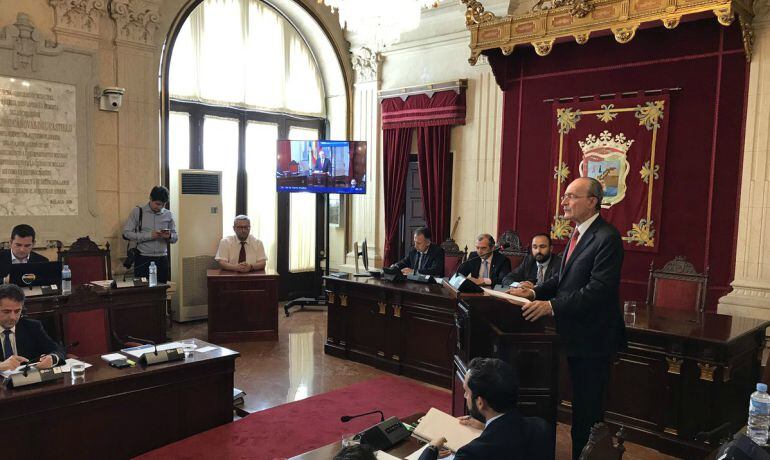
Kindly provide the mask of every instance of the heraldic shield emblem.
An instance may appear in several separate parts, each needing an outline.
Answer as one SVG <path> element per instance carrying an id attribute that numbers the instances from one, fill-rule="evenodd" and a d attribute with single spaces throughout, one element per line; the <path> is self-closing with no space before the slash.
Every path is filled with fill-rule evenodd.
<path id="1" fill-rule="evenodd" d="M 607 209 L 621 202 L 624 198 L 627 190 L 626 181 L 630 168 L 627 158 L 627 153 L 634 140 L 627 140 L 623 132 L 614 136 L 607 129 L 597 136 L 590 133 L 584 141 L 578 141 L 583 154 L 582 160 L 579 165 L 580 177 L 593 177 L 603 185 L 604 196 L 601 207 Z"/>

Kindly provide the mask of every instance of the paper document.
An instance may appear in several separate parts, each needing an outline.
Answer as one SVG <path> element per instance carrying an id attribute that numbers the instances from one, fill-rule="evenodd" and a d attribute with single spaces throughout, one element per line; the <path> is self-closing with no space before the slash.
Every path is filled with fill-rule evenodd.
<path id="1" fill-rule="evenodd" d="M 61 371 L 66 372 L 70 372 L 72 364 L 81 363 L 84 365 L 86 369 L 92 367 L 92 365 L 88 363 L 76 359 L 70 358 L 69 357 L 64 365 L 60 366 Z"/>
<path id="2" fill-rule="evenodd" d="M 375 456 L 377 460 L 401 460 L 397 457 L 382 451 L 375 451 Z"/>
<path id="3" fill-rule="evenodd" d="M 517 305 L 523 305 L 530 302 L 530 300 L 523 297 L 516 296 L 509 294 L 505 292 L 497 291 L 486 287 L 482 289 L 486 295 L 494 296 L 514 303 Z"/>
<path id="4" fill-rule="evenodd" d="M 119 353 L 109 353 L 111 354 L 106 354 L 101 356 L 101 360 L 102 359 L 107 362 L 111 362 L 119 360 L 123 360 L 127 358 L 123 355 Z"/>
<path id="5" fill-rule="evenodd" d="M 422 419 L 414 431 L 415 435 L 429 441 L 442 436 L 447 439 L 445 446 L 454 452 L 479 436 L 481 431 L 459 423 L 458 419 L 435 408 L 431 408 L 428 412 Z"/>
<path id="6" fill-rule="evenodd" d="M 419 460 L 419 458 L 422 454 L 422 453 L 428 446 L 428 444 L 426 444 L 413 453 L 406 457 L 405 456 L 405 460 Z M 453 460 L 455 456 L 453 454 L 448 455 L 450 456 L 444 457 L 440 460 Z"/>
<path id="7" fill-rule="evenodd" d="M 436 283 L 440 285 L 443 284 L 444 278 L 442 277 L 435 277 L 434 279 Z"/>
<path id="8" fill-rule="evenodd" d="M 70 366 L 73 362 L 80 363 L 82 362 L 85 366 L 85 368 L 91 367 L 93 365 L 71 358 L 66 360 L 65 364 L 53 368 L 63 372 L 70 372 Z M 9 378 L 12 375 L 22 373 L 27 364 L 20 366 L 13 370 L 9 370 L 0 372 L 1 377 Z M 36 367 L 34 365 L 38 364 L 37 362 L 32 364 L 31 369 Z"/>
<path id="9" fill-rule="evenodd" d="M 126 353 L 137 358 L 141 358 L 142 355 L 148 352 L 152 352 L 156 349 L 154 345 L 148 344 L 135 347 L 120 350 L 121 352 Z M 179 348 L 184 348 L 183 344 L 176 342 L 169 342 L 171 343 L 159 344 L 157 346 L 157 350 L 160 351 Z"/>
<path id="10" fill-rule="evenodd" d="M 194 350 L 197 352 L 202 352 L 200 353 L 212 351 L 217 349 L 217 347 L 211 346 L 207 346 Z"/>

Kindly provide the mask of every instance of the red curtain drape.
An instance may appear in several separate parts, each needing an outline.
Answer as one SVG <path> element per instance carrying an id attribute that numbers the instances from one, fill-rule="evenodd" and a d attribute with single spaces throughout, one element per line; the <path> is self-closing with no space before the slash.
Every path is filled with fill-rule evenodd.
<path id="1" fill-rule="evenodd" d="M 405 186 L 409 163 L 409 157 L 412 135 L 412 128 L 383 129 L 384 192 L 385 216 L 385 246 L 383 256 L 383 263 L 386 267 L 395 262 L 395 255 L 398 244 L 397 238 L 400 218 L 404 210 L 405 200 Z"/>
<path id="2" fill-rule="evenodd" d="M 442 125 L 440 126 L 430 126 L 418 128 L 418 163 L 426 221 L 432 233 L 432 240 L 439 244 L 447 238 L 450 209 L 447 202 L 447 195 L 449 191 L 449 167 L 450 125 Z"/>

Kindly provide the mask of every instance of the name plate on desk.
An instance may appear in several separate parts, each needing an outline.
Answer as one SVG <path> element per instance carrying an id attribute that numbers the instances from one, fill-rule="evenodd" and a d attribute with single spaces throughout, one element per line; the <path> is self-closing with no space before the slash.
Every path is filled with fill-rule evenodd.
<path id="1" fill-rule="evenodd" d="M 130 280 L 113 280 L 112 287 L 115 288 L 140 287 L 145 287 L 149 285 L 147 278 L 144 277 L 140 278 L 134 278 Z"/>
<path id="2" fill-rule="evenodd" d="M 23 290 L 25 294 L 25 297 L 32 297 L 44 295 L 51 295 L 58 294 L 60 291 L 58 285 L 45 285 L 47 286 L 42 286 L 24 287 Z"/>
<path id="3" fill-rule="evenodd" d="M 26 372 L 21 372 L 13 374 L 9 377 L 11 387 L 16 388 L 48 381 L 52 381 L 62 379 L 65 374 L 59 367 L 48 369 L 41 369 L 31 368 Z"/>

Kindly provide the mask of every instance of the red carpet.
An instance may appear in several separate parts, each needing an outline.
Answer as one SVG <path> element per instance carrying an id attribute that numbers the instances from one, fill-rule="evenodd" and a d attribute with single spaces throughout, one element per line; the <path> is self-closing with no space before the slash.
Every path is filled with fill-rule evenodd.
<path id="1" fill-rule="evenodd" d="M 342 434 L 360 431 L 378 422 L 378 415 L 365 416 L 343 424 L 340 420 L 341 415 L 356 414 L 378 409 L 383 411 L 386 418 L 391 416 L 404 417 L 435 407 L 448 413 L 451 409 L 451 394 L 421 385 L 413 381 L 393 376 L 388 376 L 362 382 L 337 390 L 254 413 L 245 418 L 191 437 L 144 454 L 139 459 L 199 459 L 204 458 L 269 460 L 294 456 L 341 439 Z"/>

